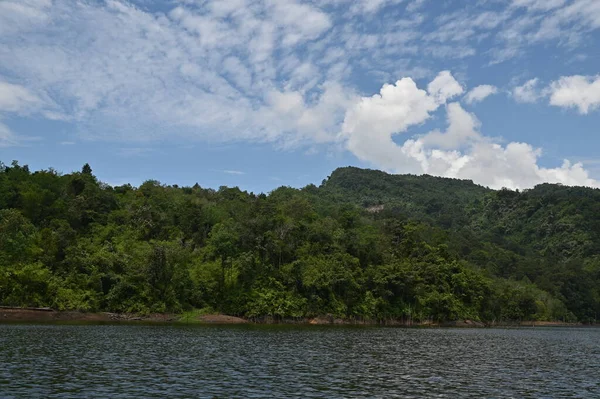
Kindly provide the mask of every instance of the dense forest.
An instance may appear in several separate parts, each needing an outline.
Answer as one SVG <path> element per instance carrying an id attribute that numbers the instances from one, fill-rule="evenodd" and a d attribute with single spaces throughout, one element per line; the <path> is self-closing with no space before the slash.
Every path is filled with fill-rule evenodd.
<path id="1" fill-rule="evenodd" d="M 46 306 L 61 310 L 128 312 L 179 312 L 196 309 L 253 318 L 268 316 L 276 319 L 324 316 L 366 320 L 552 320 L 594 322 L 600 316 L 600 190 L 544 184 L 526 191 L 491 190 L 468 181 L 427 176 L 391 175 L 379 171 L 340 167 L 318 186 L 310 185 L 301 189 L 282 187 L 267 194 L 256 194 L 226 187 L 215 189 L 161 185 L 158 181 L 147 181 L 137 188 L 127 185 L 112 187 L 97 180 L 88 164 L 78 173 L 62 174 L 52 169 L 32 172 L 14 160 L 10 166 L 0 163 L 0 306 Z"/>

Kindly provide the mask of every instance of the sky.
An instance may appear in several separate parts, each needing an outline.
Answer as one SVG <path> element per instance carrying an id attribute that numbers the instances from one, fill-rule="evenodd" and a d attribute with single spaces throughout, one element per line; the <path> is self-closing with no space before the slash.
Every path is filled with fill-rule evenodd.
<path id="1" fill-rule="evenodd" d="M 319 184 L 337 167 L 352 165 L 395 173 L 426 174 L 465 179 L 493 188 L 527 189 L 544 182 L 600 188 L 600 0 L 134 0 L 0 0 L 0 160 L 8 164 L 14 159 L 37 170 L 51 168 L 69 174 L 88 162 L 99 179 L 111 185 L 139 184 L 148 179 L 184 186 L 199 183 L 202 187 L 236 186 L 252 192 L 268 192 L 281 185 L 300 187 L 310 183 Z"/>

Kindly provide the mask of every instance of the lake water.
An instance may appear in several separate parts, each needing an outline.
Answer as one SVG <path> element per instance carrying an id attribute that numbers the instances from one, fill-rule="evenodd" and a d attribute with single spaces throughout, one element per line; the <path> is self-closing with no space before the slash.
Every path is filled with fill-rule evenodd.
<path id="1" fill-rule="evenodd" d="M 425 329 L 259 326 L 230 326 L 58 325 L 0 325 L 0 398 L 132 398 L 226 398 L 293 397 L 316 398 L 413 398 L 420 397 L 561 398 L 565 397 L 600 398 L 600 329 L 583 328 L 477 329 Z"/>

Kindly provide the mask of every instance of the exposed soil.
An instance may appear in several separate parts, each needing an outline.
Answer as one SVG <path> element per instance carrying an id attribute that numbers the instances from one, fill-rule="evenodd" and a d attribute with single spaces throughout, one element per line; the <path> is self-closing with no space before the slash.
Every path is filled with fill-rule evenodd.
<path id="1" fill-rule="evenodd" d="M 205 324 L 245 324 L 249 323 L 264 324 L 298 324 L 321 325 L 376 325 L 406 327 L 446 327 L 469 328 L 496 327 L 544 327 L 581 326 L 577 323 L 534 321 L 501 322 L 485 324 L 477 321 L 465 320 L 438 323 L 430 321 L 416 322 L 408 322 L 404 320 L 362 320 L 342 319 L 325 316 L 313 318 L 283 319 L 276 319 L 269 317 L 251 320 L 222 314 L 199 315 L 191 322 Z M 178 315 L 165 313 L 142 315 L 114 313 L 91 313 L 72 311 L 59 311 L 43 308 L 22 308 L 0 307 L 0 322 L 99 322 L 141 322 L 174 323 L 183 322 Z"/>
<path id="2" fill-rule="evenodd" d="M 93 313 L 73 311 L 57 311 L 50 309 L 20 308 L 0 307 L 0 322 L 97 322 L 132 322 L 136 321 L 157 322 L 173 322 L 178 320 L 177 315 L 169 314 L 153 314 L 141 316 L 140 315 L 109 313 L 105 312 L 99 313 Z"/>
<path id="3" fill-rule="evenodd" d="M 46 322 L 69 321 L 89 321 L 93 322 L 112 321 L 108 313 L 93 313 L 71 312 L 61 312 L 49 310 L 20 309 L 18 308 L 0 308 L 0 321 L 12 321 L 35 322 Z"/>
<path id="4" fill-rule="evenodd" d="M 492 327 L 569 327 L 582 326 L 583 324 L 579 323 L 575 323 L 556 321 L 517 321 L 515 322 L 507 322 L 491 323 L 487 326 Z"/>
<path id="5" fill-rule="evenodd" d="M 56 311 L 51 309 L 39 308 L 22 308 L 0 307 L 0 322 L 100 322 L 145 322 L 168 323 L 180 322 L 180 316 L 176 314 L 162 313 L 143 315 L 120 313 L 111 313 L 105 312 L 97 313 L 93 313 L 73 311 Z M 195 322 L 211 324 L 240 324 L 249 323 L 248 320 L 232 316 L 216 314 L 214 315 L 202 315 L 193 320 Z"/>
<path id="6" fill-rule="evenodd" d="M 204 315 L 198 316 L 197 320 L 204 323 L 221 324 L 246 324 L 250 321 L 238 317 L 225 315 L 216 314 L 214 315 Z"/>

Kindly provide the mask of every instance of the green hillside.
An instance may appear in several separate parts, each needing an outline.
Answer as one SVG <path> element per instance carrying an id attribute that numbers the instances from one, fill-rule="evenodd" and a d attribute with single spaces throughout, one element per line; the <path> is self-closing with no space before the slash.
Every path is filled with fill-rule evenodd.
<path id="1" fill-rule="evenodd" d="M 328 179 L 324 181 L 321 187 L 321 193 L 336 202 L 350 202 L 368 209 L 375 210 L 383 204 L 386 209 L 391 209 L 408 217 L 446 228 L 457 228 L 469 223 L 469 211 L 491 191 L 468 180 L 451 179 L 431 176 L 399 175 L 392 175 L 381 171 L 348 167 L 335 170 Z"/>
<path id="2" fill-rule="evenodd" d="M 600 315 L 600 190 L 544 184 L 528 191 L 490 190 L 468 181 L 427 176 L 391 175 L 378 171 L 349 168 L 336 169 L 319 187 L 311 185 L 299 190 L 283 186 L 265 196 L 225 187 L 216 190 L 193 187 L 166 186 L 151 180 L 136 188 L 129 186 L 111 187 L 98 181 L 87 164 L 80 173 L 62 174 L 53 170 L 33 171 L 15 162 L 0 166 L 0 305 L 23 306 L 48 306 L 58 309 L 125 312 L 177 312 L 199 308 L 252 318 L 264 317 L 289 318 L 331 315 L 336 317 L 375 320 L 556 320 L 592 322 Z"/>

